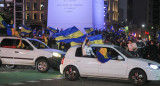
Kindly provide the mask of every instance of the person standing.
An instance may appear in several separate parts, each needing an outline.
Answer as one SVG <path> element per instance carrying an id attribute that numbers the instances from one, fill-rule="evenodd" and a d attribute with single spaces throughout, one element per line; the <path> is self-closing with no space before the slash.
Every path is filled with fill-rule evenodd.
<path id="1" fill-rule="evenodd" d="M 160 62 L 159 60 L 160 60 L 158 57 L 158 54 L 160 54 L 159 50 L 158 49 L 158 48 L 153 40 L 151 40 L 149 46 L 147 48 L 147 53 L 146 51 L 147 55 L 147 59 L 152 60 L 158 62 Z"/>

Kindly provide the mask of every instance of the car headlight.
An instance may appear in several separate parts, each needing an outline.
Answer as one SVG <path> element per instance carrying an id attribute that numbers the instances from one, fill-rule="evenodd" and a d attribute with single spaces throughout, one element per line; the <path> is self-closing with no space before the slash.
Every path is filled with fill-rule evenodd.
<path id="1" fill-rule="evenodd" d="M 61 54 L 57 53 L 58 52 L 53 52 L 52 56 L 53 55 L 55 57 L 61 57 Z"/>
<path id="2" fill-rule="evenodd" d="M 148 63 L 148 67 L 155 70 L 158 70 L 160 68 L 158 66 L 150 63 Z"/>

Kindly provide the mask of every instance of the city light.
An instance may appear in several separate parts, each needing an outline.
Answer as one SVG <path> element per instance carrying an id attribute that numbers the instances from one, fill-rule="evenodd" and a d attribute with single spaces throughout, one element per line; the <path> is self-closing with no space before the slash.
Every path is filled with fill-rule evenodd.
<path id="1" fill-rule="evenodd" d="M 145 26 L 143 23 L 142 27 L 144 28 Z"/>

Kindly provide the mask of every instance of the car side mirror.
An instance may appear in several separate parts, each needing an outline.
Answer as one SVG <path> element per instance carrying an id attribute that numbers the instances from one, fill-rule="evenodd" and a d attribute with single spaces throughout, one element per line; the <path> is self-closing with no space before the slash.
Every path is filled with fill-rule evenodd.
<path id="1" fill-rule="evenodd" d="M 118 57 L 118 61 L 119 60 L 123 61 L 124 59 L 120 54 Z"/>

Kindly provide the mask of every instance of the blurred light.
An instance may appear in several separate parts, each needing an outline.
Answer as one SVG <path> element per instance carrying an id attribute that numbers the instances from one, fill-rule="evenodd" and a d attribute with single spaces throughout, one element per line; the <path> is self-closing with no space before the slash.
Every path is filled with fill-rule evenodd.
<path id="1" fill-rule="evenodd" d="M 20 30 L 22 27 L 19 27 Z"/>
<path id="2" fill-rule="evenodd" d="M 143 23 L 142 27 L 144 28 L 145 26 Z"/>
<path id="3" fill-rule="evenodd" d="M 154 28 L 153 26 L 152 29 Z"/>
<path id="4" fill-rule="evenodd" d="M 141 35 L 138 36 L 141 37 Z"/>
<path id="5" fill-rule="evenodd" d="M 105 6 L 104 8 L 106 8 Z"/>

